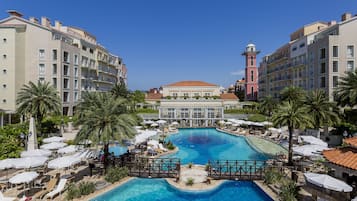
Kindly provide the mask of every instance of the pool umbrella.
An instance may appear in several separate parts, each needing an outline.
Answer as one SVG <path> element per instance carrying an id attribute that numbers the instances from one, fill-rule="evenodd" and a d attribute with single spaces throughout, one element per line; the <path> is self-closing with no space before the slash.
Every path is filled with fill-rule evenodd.
<path id="1" fill-rule="evenodd" d="M 48 150 L 58 149 L 66 146 L 68 144 L 61 142 L 53 142 L 51 143 L 42 145 L 41 148 L 42 149 L 50 149 Z"/>
<path id="2" fill-rule="evenodd" d="M 46 143 L 58 142 L 62 142 L 65 141 L 65 138 L 61 137 L 53 136 L 55 137 L 51 137 L 43 139 L 43 142 Z"/>
<path id="3" fill-rule="evenodd" d="M 44 165 L 44 163 L 49 159 L 46 157 L 28 157 L 24 158 L 19 158 L 13 159 L 14 167 L 18 169 L 26 168 L 30 168 L 37 167 Z"/>
<path id="4" fill-rule="evenodd" d="M 15 184 L 28 183 L 32 181 L 39 176 L 39 174 L 35 172 L 25 172 L 18 174 L 13 177 L 9 179 L 9 181 L 11 184 Z"/>
<path id="5" fill-rule="evenodd" d="M 74 145 L 70 145 L 68 146 L 67 146 L 58 150 L 57 153 L 64 154 L 76 152 L 78 150 L 76 146 Z"/>
<path id="6" fill-rule="evenodd" d="M 21 152 L 21 157 L 31 157 L 46 156 L 50 156 L 52 152 L 50 150 L 42 149 L 33 149 L 35 150 L 30 150 Z"/>
<path id="7" fill-rule="evenodd" d="M 317 186 L 328 189 L 340 192 L 350 192 L 353 190 L 351 186 L 342 181 L 325 174 L 309 173 L 311 172 L 307 173 L 304 173 L 304 174 L 306 181 Z"/>

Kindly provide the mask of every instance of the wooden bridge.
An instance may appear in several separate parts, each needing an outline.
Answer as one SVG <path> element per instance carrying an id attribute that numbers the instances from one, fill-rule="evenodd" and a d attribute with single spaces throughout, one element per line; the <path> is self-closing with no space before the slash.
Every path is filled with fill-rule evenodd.
<path id="1" fill-rule="evenodd" d="M 258 180 L 263 179 L 264 171 L 264 170 L 266 166 L 266 162 L 264 161 L 246 160 L 214 160 L 208 162 L 208 176 L 214 179 L 224 179 L 247 180 Z"/>

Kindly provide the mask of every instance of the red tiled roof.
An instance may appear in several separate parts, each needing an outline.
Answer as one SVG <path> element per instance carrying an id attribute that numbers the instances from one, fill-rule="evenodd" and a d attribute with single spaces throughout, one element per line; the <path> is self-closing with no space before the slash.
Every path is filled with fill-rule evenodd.
<path id="1" fill-rule="evenodd" d="M 345 148 L 340 148 L 336 149 L 328 150 L 323 151 L 323 156 L 330 162 L 337 165 L 345 167 L 350 169 L 357 170 L 357 150 L 353 148 L 347 147 L 343 147 Z"/>
<path id="2" fill-rule="evenodd" d="M 145 99 L 156 100 L 160 100 L 162 98 L 162 94 L 158 93 L 148 93 Z"/>
<path id="3" fill-rule="evenodd" d="M 351 137 L 353 138 L 348 138 L 344 140 L 345 143 L 354 147 L 357 147 L 357 137 Z"/>
<path id="4" fill-rule="evenodd" d="M 206 82 L 200 81 L 179 81 L 181 82 L 176 82 L 171 84 L 165 85 L 168 86 L 217 86 L 219 85 L 211 84 Z"/>
<path id="5" fill-rule="evenodd" d="M 220 94 L 220 98 L 225 100 L 229 99 L 230 100 L 238 100 L 238 98 L 235 94 L 231 93 L 227 93 L 223 94 Z"/>

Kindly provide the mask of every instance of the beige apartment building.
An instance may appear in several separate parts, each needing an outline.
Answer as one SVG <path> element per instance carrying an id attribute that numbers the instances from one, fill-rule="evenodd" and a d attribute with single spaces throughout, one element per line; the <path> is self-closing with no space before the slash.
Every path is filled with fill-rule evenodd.
<path id="1" fill-rule="evenodd" d="M 110 90 L 112 86 L 120 81 L 127 82 L 126 74 L 127 70 L 121 58 L 111 53 L 98 43 L 95 37 L 86 31 L 78 28 L 67 26 L 63 26 L 61 22 L 57 21 L 52 25 L 50 20 L 43 16 L 40 21 L 33 17 L 27 20 L 18 11 L 8 11 L 9 17 L 0 21 L 0 81 L 1 85 L 0 92 L 0 110 L 5 111 L 6 117 L 16 112 L 16 97 L 18 92 L 22 86 L 30 81 L 34 82 L 43 81 L 50 82 L 57 89 L 62 100 L 63 115 L 73 115 L 76 106 L 80 100 L 81 92 L 86 91 L 106 91 Z M 2 116 L 1 123 L 11 120 Z"/>
<path id="2" fill-rule="evenodd" d="M 357 41 L 357 37 L 354 36 L 357 31 L 357 17 L 352 17 L 352 15 L 347 13 L 342 16 L 341 22 L 332 21 L 328 23 L 322 22 L 316 22 L 306 25 L 294 32 L 290 36 L 290 41 L 279 48 L 273 53 L 264 57 L 260 65 L 259 74 L 259 87 L 260 93 L 259 98 L 269 95 L 275 97 L 279 97 L 280 91 L 287 86 L 295 86 L 300 87 L 305 90 L 322 89 L 326 90 L 332 100 L 333 88 L 337 87 L 337 82 L 340 76 L 344 76 L 345 72 L 354 69 L 355 61 L 354 53 Z"/>

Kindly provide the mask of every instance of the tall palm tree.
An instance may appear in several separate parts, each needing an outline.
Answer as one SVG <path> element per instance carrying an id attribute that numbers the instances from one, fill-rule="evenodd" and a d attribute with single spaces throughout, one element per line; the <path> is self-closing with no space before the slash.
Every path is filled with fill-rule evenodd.
<path id="1" fill-rule="evenodd" d="M 302 106 L 298 103 L 293 101 L 289 102 L 290 101 L 284 101 L 281 105 L 275 112 L 272 117 L 272 122 L 273 120 L 274 125 L 285 126 L 289 127 L 288 128 L 289 134 L 289 148 L 288 161 L 288 165 L 292 165 L 292 156 L 293 152 L 292 147 L 292 140 L 293 130 L 299 128 L 303 128 L 312 126 L 312 121 L 307 109 L 307 108 Z"/>
<path id="2" fill-rule="evenodd" d="M 302 103 L 304 100 L 306 94 L 304 90 L 302 88 L 293 86 L 288 86 L 290 87 L 285 87 L 280 93 L 280 97 L 281 101 L 285 101 L 292 102 Z"/>
<path id="3" fill-rule="evenodd" d="M 111 93 L 82 93 L 83 100 L 79 105 L 77 114 L 79 118 L 74 124 L 82 126 L 74 141 L 78 142 L 82 140 L 88 139 L 92 140 L 96 144 L 103 142 L 104 144 L 104 164 L 106 169 L 108 164 L 109 146 L 109 141 L 115 140 L 122 142 L 123 139 L 129 139 L 134 137 L 136 133 L 134 127 L 138 122 L 138 118 L 133 114 L 127 113 L 126 106 L 126 100 L 121 98 L 115 98 Z"/>
<path id="4" fill-rule="evenodd" d="M 334 107 L 335 109 L 336 105 L 334 102 L 330 102 L 329 99 L 326 94 L 325 91 L 321 90 L 318 89 L 308 93 L 306 97 L 305 104 L 304 104 L 310 116 L 312 117 L 314 128 L 319 129 L 321 126 L 330 125 L 334 123 L 339 122 L 339 119 L 338 114 L 334 112 Z"/>
<path id="5" fill-rule="evenodd" d="M 352 72 L 347 72 L 346 76 L 340 78 L 337 89 L 335 91 L 335 96 L 337 99 L 338 104 L 342 106 L 347 106 L 345 105 L 352 107 L 357 105 L 357 68 L 356 71 Z"/>
<path id="6" fill-rule="evenodd" d="M 278 101 L 270 95 L 269 95 L 267 96 L 266 96 L 261 100 L 260 105 L 260 110 L 264 113 L 269 115 L 270 116 L 271 116 L 273 111 L 277 108 Z"/>
<path id="7" fill-rule="evenodd" d="M 18 107 L 17 112 L 23 115 L 33 117 L 37 120 L 38 130 L 41 131 L 41 123 L 45 115 L 49 113 L 53 113 L 58 114 L 61 112 L 61 100 L 55 88 L 48 82 L 43 83 L 39 81 L 36 85 L 34 82 L 29 82 L 29 84 L 22 87 L 17 95 L 16 103 Z"/>

